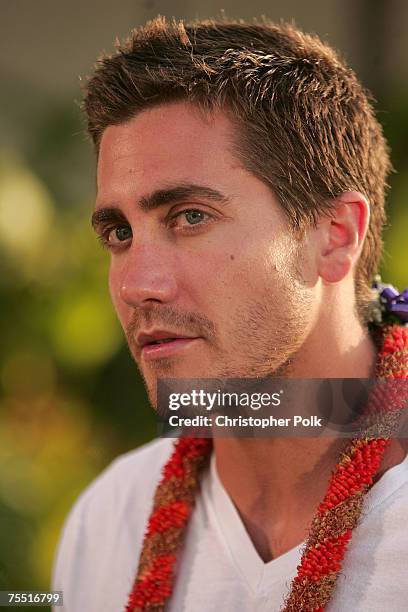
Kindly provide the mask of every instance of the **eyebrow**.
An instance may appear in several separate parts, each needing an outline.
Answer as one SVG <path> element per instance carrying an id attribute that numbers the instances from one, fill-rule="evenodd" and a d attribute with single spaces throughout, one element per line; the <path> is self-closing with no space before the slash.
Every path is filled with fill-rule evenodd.
<path id="1" fill-rule="evenodd" d="M 219 191 L 209 187 L 192 184 L 188 184 L 157 190 L 149 195 L 140 197 L 139 208 L 145 213 L 165 205 L 181 203 L 187 200 L 200 198 L 216 202 L 225 205 L 231 201 Z M 119 207 L 115 205 L 105 207 L 101 207 L 94 211 L 91 218 L 91 223 L 94 229 L 97 229 L 98 225 L 107 221 L 124 221 L 124 216 Z"/>

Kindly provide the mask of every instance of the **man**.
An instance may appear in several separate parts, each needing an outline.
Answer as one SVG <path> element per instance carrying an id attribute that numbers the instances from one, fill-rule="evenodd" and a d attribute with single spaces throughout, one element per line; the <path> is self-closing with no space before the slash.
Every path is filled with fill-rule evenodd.
<path id="1" fill-rule="evenodd" d="M 323 42 L 286 25 L 203 22 L 189 26 L 157 19 L 138 30 L 113 56 L 103 58 L 88 82 L 84 107 L 97 155 L 97 202 L 91 223 L 110 254 L 109 289 L 134 359 L 144 378 L 151 403 L 155 407 L 158 378 L 184 378 L 259 377 L 324 378 L 366 378 L 376 375 L 406 376 L 407 335 L 403 327 L 395 326 L 383 345 L 376 345 L 366 326 L 370 287 L 380 259 L 385 183 L 390 166 L 386 143 L 367 97 L 352 71 Z M 53 586 L 64 591 L 64 608 L 70 612 L 132 610 L 212 611 L 299 610 L 362 611 L 406 610 L 405 568 L 408 540 L 404 510 L 408 501 L 408 465 L 404 447 L 399 441 L 356 441 L 344 451 L 344 440 L 287 438 L 253 439 L 216 437 L 212 447 L 209 441 L 182 440 L 174 451 L 171 439 L 157 440 L 116 460 L 81 496 L 67 520 L 57 558 Z"/>

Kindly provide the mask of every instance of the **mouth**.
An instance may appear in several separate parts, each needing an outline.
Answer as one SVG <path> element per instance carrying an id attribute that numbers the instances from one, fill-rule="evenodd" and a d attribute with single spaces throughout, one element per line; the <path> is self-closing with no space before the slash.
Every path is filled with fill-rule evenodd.
<path id="1" fill-rule="evenodd" d="M 136 342 L 141 350 L 141 355 L 145 361 L 167 357 L 171 357 L 186 349 L 198 340 L 200 337 L 189 337 L 170 330 L 155 329 L 148 332 L 141 332 L 137 335 Z"/>
<path id="2" fill-rule="evenodd" d="M 172 357 L 186 349 L 201 338 L 197 337 L 178 337 L 176 338 L 169 338 L 153 341 L 144 345 L 141 352 L 142 357 L 146 361 L 168 357 Z"/>

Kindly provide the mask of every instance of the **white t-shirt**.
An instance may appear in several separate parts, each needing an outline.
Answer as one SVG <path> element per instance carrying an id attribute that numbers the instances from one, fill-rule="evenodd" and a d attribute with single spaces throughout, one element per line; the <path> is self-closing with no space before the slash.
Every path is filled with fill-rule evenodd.
<path id="1" fill-rule="evenodd" d="M 65 524 L 54 568 L 53 589 L 63 591 L 64 605 L 54 612 L 119 612 L 124 609 L 135 575 L 143 537 L 152 502 L 154 491 L 164 465 L 172 451 L 173 439 L 160 439 L 116 459 L 85 491 L 76 502 Z M 281 609 L 300 560 L 302 544 L 265 564 L 258 555 L 243 525 L 236 509 L 218 478 L 213 459 L 202 479 L 202 486 L 187 532 L 174 592 L 167 609 L 172 612 L 277 612 Z M 354 532 L 332 600 L 326 608 L 327 612 L 407 612 L 408 606 L 408 456 L 403 462 L 387 471 L 366 496 L 362 520 Z"/>

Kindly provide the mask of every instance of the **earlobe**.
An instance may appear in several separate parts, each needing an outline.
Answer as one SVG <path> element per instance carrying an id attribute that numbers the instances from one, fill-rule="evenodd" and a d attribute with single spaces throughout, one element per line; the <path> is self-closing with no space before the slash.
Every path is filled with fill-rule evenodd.
<path id="1" fill-rule="evenodd" d="M 334 200 L 331 216 L 322 219 L 319 228 L 321 249 L 319 255 L 319 274 L 324 282 L 335 283 L 340 281 L 349 274 L 360 255 L 363 243 L 367 232 L 369 220 L 369 203 L 362 193 L 352 191 L 344 193 Z"/>
<path id="2" fill-rule="evenodd" d="M 330 257 L 326 257 L 322 262 L 319 272 L 322 279 L 324 281 L 327 283 L 335 283 L 340 281 L 345 278 L 352 268 L 352 264 L 351 259 L 343 255 L 344 256 L 337 256 L 336 258 Z"/>

